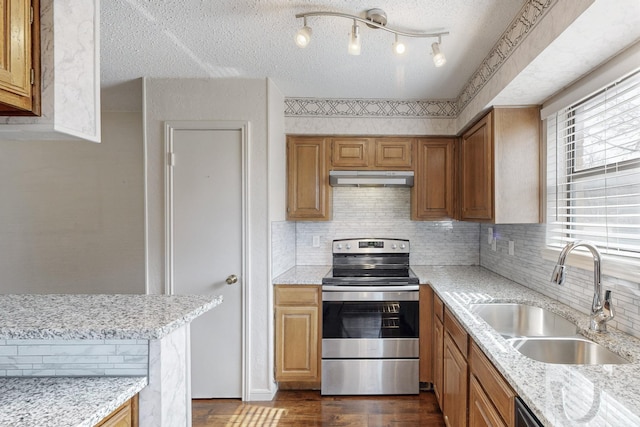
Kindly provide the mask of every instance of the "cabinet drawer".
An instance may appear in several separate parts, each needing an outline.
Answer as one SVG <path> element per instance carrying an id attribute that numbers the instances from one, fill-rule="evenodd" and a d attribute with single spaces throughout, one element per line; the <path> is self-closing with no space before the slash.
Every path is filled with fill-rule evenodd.
<path id="1" fill-rule="evenodd" d="M 472 374 L 476 377 L 488 396 L 490 396 L 495 407 L 508 425 L 513 425 L 513 419 L 515 408 L 515 398 L 516 394 L 476 344 L 472 341 L 469 359 Z"/>
<path id="2" fill-rule="evenodd" d="M 467 357 L 468 353 L 468 336 L 465 330 L 453 316 L 445 306 L 444 315 L 444 323 L 445 331 L 448 332 L 454 342 L 465 358 Z"/>
<path id="3" fill-rule="evenodd" d="M 309 286 L 295 285 L 289 286 L 279 285 L 275 287 L 275 305 L 313 306 L 319 306 L 319 287 L 314 285 Z"/>
<path id="4" fill-rule="evenodd" d="M 437 294 L 434 294 L 434 302 L 433 300 L 434 308 L 434 312 L 436 316 L 440 321 L 444 323 L 444 304 Z"/>

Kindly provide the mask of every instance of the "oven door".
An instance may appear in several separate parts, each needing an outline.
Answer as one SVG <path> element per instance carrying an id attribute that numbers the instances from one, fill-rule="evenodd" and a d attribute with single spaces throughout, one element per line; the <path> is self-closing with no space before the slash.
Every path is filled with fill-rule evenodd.
<path id="1" fill-rule="evenodd" d="M 418 286 L 356 287 L 332 286 L 323 286 L 323 299 L 322 358 L 418 358 L 419 318 Z"/>

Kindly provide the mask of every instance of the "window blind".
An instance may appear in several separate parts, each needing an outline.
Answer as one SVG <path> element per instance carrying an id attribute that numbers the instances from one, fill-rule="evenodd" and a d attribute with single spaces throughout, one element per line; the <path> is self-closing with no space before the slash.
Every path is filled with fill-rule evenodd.
<path id="1" fill-rule="evenodd" d="M 547 242 L 548 246 L 561 247 L 571 241 L 584 239 L 594 242 L 604 254 L 640 258 L 640 70 L 633 74 L 612 84 L 601 91 L 582 101 L 566 108 L 547 118 Z"/>

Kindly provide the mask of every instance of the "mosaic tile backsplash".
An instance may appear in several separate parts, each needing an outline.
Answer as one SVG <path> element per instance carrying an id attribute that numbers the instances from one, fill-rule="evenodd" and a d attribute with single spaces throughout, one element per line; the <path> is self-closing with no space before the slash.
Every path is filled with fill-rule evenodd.
<path id="1" fill-rule="evenodd" d="M 427 222 L 410 220 L 410 188 L 362 188 L 338 187 L 333 189 L 333 220 L 326 222 L 295 222 L 295 265 L 331 265 L 331 244 L 334 239 L 374 237 L 381 238 L 402 238 L 411 240 L 411 264 L 420 265 L 479 265 L 479 224 L 450 221 Z M 290 247 L 286 239 L 277 234 L 290 232 L 283 226 L 274 224 L 272 226 L 272 245 L 274 253 L 274 272 L 279 269 L 275 267 L 277 253 L 291 253 L 283 245 Z M 320 240 L 320 247 L 313 247 L 313 236 L 318 236 Z"/>

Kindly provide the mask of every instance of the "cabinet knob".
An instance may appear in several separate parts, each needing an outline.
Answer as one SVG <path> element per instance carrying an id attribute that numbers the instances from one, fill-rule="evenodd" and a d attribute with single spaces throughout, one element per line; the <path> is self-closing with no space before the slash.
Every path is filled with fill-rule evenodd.
<path id="1" fill-rule="evenodd" d="M 226 282 L 229 286 L 230 285 L 234 284 L 238 282 L 238 278 L 237 275 L 233 274 L 231 274 L 226 278 Z"/>

